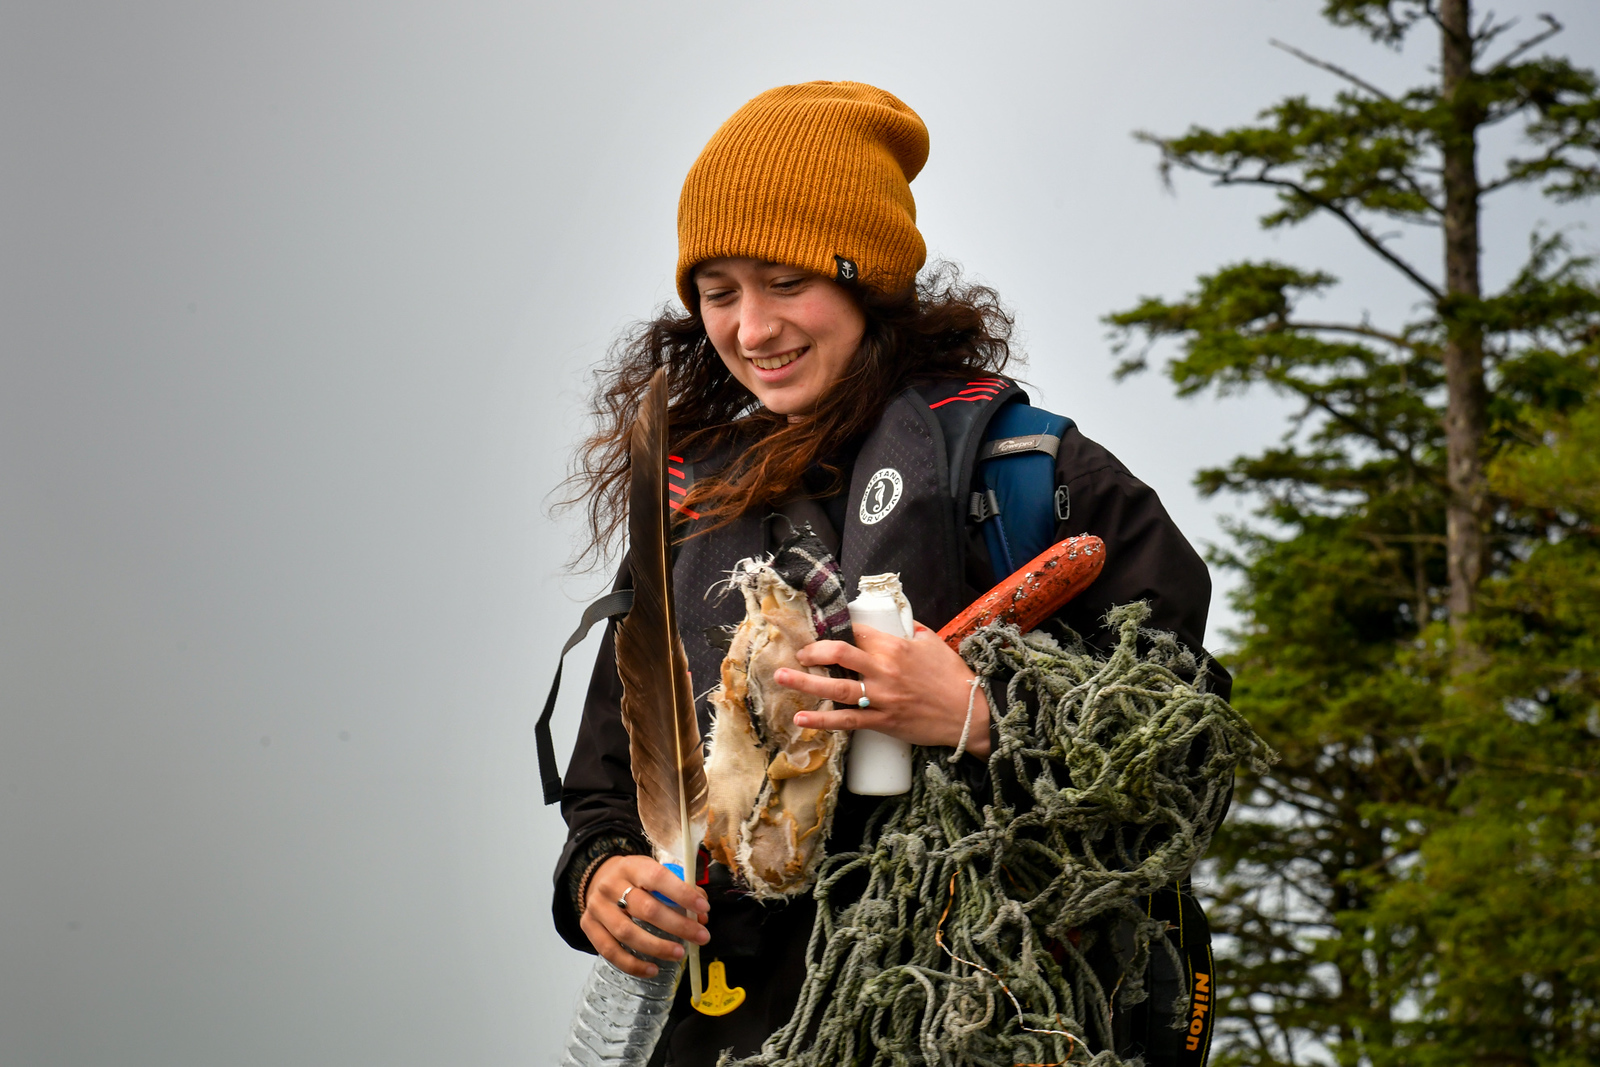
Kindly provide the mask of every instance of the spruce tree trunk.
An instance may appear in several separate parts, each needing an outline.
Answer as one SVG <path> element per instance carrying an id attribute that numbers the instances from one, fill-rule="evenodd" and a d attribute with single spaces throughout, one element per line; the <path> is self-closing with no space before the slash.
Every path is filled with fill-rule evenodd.
<path id="1" fill-rule="evenodd" d="M 1440 0 L 1442 91 L 1450 117 L 1442 132 L 1442 176 L 1445 204 L 1443 219 L 1446 297 L 1440 310 L 1445 329 L 1443 360 L 1447 387 L 1446 432 L 1448 501 L 1447 508 L 1448 609 L 1457 644 L 1457 669 L 1468 669 L 1473 659 L 1463 630 L 1472 612 L 1485 565 L 1488 510 L 1483 451 L 1486 428 L 1486 399 L 1483 332 L 1469 312 L 1480 296 L 1479 184 L 1476 166 L 1476 133 L 1484 119 L 1482 105 L 1471 97 L 1473 46 L 1470 0 Z"/>

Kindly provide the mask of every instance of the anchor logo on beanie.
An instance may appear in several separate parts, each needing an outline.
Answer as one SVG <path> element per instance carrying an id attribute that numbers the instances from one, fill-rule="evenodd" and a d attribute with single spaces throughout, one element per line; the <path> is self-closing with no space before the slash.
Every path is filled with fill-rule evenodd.
<path id="1" fill-rule="evenodd" d="M 837 279 L 844 282 L 854 282 L 858 276 L 858 268 L 852 260 L 836 255 Z"/>

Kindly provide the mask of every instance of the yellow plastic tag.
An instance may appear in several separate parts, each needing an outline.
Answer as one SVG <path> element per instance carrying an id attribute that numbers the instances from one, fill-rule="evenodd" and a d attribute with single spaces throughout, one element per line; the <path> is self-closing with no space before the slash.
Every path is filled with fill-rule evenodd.
<path id="1" fill-rule="evenodd" d="M 709 966 L 709 976 L 707 986 L 698 1000 L 692 1001 L 692 1006 L 698 1011 L 709 1016 L 719 1016 L 729 1014 L 743 1003 L 746 995 L 742 987 L 729 988 L 727 984 L 724 964 L 719 960 L 713 960 Z"/>

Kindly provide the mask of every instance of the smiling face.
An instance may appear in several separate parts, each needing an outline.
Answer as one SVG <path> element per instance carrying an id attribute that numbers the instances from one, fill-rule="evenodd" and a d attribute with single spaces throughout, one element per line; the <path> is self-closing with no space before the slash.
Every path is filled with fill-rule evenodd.
<path id="1" fill-rule="evenodd" d="M 700 297 L 700 313 L 710 341 L 731 373 L 768 409 L 778 414 L 801 415 L 810 412 L 828 389 L 842 377 L 860 345 L 866 322 L 861 310 L 846 291 L 830 279 L 797 268 L 745 258 L 715 258 L 696 267 L 693 280 Z"/>

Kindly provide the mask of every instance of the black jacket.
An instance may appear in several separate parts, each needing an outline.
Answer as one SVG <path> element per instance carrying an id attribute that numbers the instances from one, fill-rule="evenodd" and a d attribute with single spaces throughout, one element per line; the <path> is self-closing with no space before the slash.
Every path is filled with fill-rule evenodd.
<path id="1" fill-rule="evenodd" d="M 1070 513 L 1056 531 L 1057 539 L 1088 533 L 1105 541 L 1107 563 L 1097 581 L 1056 616 L 1096 647 L 1109 650 L 1116 638 L 1101 623 L 1110 607 L 1144 599 L 1151 607 L 1150 627 L 1173 632 L 1186 647 L 1201 651 L 1211 592 L 1207 567 L 1172 521 L 1153 490 L 1133 476 L 1116 457 L 1072 427 L 1064 435 L 1056 460 L 1057 480 L 1070 494 Z M 778 908 L 712 894 L 711 944 L 702 952 L 708 962 L 723 948 L 729 983 L 746 988 L 747 1002 L 729 1015 L 712 1019 L 688 1009 L 686 981 L 654 1063 L 713 1065 L 722 1049 L 748 1055 L 792 1013 L 805 972 L 805 948 L 815 907 L 808 897 Z M 634 842 L 633 851 L 646 852 L 638 822 L 627 735 L 620 721 L 621 685 L 615 668 L 614 623 L 608 626 L 594 668 L 574 751 L 565 776 L 562 804 L 570 835 L 555 869 L 554 919 L 558 932 L 576 950 L 594 952 L 580 928 L 572 883 L 602 846 L 617 851 L 620 841 Z M 966 586 L 974 600 L 995 583 L 980 530 L 967 530 Z M 843 794 L 831 841 L 848 849 L 875 800 Z M 1227 673 L 1208 659 L 1212 690 L 1227 698 L 1232 684 Z M 616 587 L 628 585 L 626 562 Z"/>

